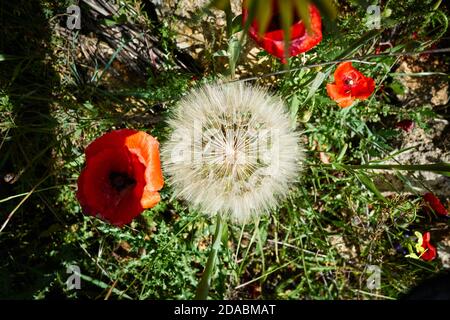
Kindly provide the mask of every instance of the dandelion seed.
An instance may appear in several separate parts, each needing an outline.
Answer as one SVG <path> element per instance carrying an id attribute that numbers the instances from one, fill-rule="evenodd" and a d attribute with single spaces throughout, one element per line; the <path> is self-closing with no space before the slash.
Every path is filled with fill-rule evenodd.
<path id="1" fill-rule="evenodd" d="M 165 172 L 169 177 L 168 182 L 172 185 L 175 195 L 185 200 L 198 210 L 212 216 L 218 214 L 229 217 L 236 222 L 244 222 L 252 217 L 266 213 L 271 209 L 288 193 L 290 185 L 296 180 L 304 156 L 299 146 L 299 135 L 292 130 L 290 120 L 285 110 L 285 106 L 281 99 L 272 95 L 261 89 L 233 83 L 224 85 L 209 85 L 193 91 L 180 102 L 175 114 L 169 122 L 172 132 L 170 139 L 162 148 L 161 154 Z"/>

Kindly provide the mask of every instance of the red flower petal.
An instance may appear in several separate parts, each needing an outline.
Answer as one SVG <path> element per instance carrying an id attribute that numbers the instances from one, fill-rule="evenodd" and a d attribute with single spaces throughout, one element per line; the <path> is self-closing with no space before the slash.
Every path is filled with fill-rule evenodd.
<path id="1" fill-rule="evenodd" d="M 353 67 L 351 62 L 349 61 L 347 62 L 343 62 L 339 64 L 334 73 L 334 77 L 336 85 L 340 86 L 338 87 L 343 87 L 345 84 L 344 80 L 348 77 L 354 74 L 353 72 L 358 70 Z M 354 80 L 358 80 L 356 78 L 356 76 Z"/>
<path id="2" fill-rule="evenodd" d="M 334 84 L 327 84 L 326 88 L 328 94 L 334 101 L 338 102 L 338 105 L 343 108 L 349 107 L 354 101 L 354 97 L 353 99 L 350 94 L 345 94 L 347 93 L 342 92 L 342 88 Z"/>
<path id="3" fill-rule="evenodd" d="M 352 91 L 352 95 L 356 98 L 360 100 L 364 100 L 370 97 L 375 89 L 375 83 L 373 79 L 369 77 L 364 77 L 363 75 L 364 78 L 360 80 Z"/>
<path id="4" fill-rule="evenodd" d="M 430 232 L 425 232 L 422 236 L 422 240 L 423 242 L 422 247 L 425 243 L 426 246 L 428 244 L 431 238 L 431 236 Z"/>
<path id="5" fill-rule="evenodd" d="M 164 182 L 162 173 L 160 160 L 159 153 L 159 144 L 157 140 L 153 137 L 149 135 L 144 132 L 136 132 L 136 133 L 127 137 L 125 141 L 125 144 L 129 150 L 137 155 L 142 163 L 147 167 L 145 175 L 147 183 L 147 188 L 152 191 L 156 191 L 160 190 L 163 186 Z"/>
<path id="6" fill-rule="evenodd" d="M 92 142 L 88 146 L 85 151 L 87 161 L 92 158 L 98 153 L 108 148 L 115 148 L 123 146 L 127 137 L 132 135 L 138 132 L 137 130 L 127 129 L 121 129 L 119 130 L 115 130 L 107 133 L 96 139 Z"/>
<path id="7" fill-rule="evenodd" d="M 448 216 L 448 214 L 449 214 L 447 210 L 441 202 L 434 194 L 430 193 L 426 193 L 423 197 L 424 199 L 427 203 L 430 208 L 437 214 L 443 216 Z"/>
<path id="8" fill-rule="evenodd" d="M 306 29 L 304 24 L 301 20 L 294 23 L 290 28 L 291 40 L 288 50 L 288 56 L 291 57 L 307 51 L 311 49 L 321 42 L 322 38 L 322 25 L 320 13 L 318 9 L 314 5 L 310 5 L 309 7 L 311 27 L 312 32 L 309 34 Z M 284 32 L 282 29 L 268 30 L 261 36 L 259 34 L 259 22 L 255 19 L 251 24 L 249 30 L 250 37 L 254 39 L 256 42 L 270 54 L 281 59 L 283 63 L 286 63 L 286 59 L 284 49 Z M 245 24 L 248 18 L 248 10 L 246 5 L 246 1 L 243 1 L 243 24 Z M 274 4 L 275 9 L 272 13 L 272 17 L 273 19 L 277 11 L 276 7 Z"/>
<path id="9" fill-rule="evenodd" d="M 437 252 L 435 247 L 429 243 L 431 236 L 430 237 L 430 232 L 427 232 L 422 235 L 422 247 L 427 250 L 421 255 L 421 259 L 422 259 L 425 261 L 431 261 L 435 259 L 436 258 L 436 254 Z"/>

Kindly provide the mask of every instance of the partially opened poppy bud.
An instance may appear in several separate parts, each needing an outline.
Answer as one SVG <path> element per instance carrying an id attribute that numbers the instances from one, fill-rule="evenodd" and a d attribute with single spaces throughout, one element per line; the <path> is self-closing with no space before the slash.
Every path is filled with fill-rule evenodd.
<path id="1" fill-rule="evenodd" d="M 372 78 L 364 76 L 360 71 L 353 67 L 351 62 L 344 62 L 339 64 L 334 73 L 334 83 L 330 83 L 326 85 L 327 92 L 330 98 L 337 102 L 340 107 L 343 108 L 349 107 L 356 99 L 363 100 L 368 99 L 375 89 L 375 83 Z"/>
<path id="2" fill-rule="evenodd" d="M 290 28 L 290 41 L 287 54 L 291 57 L 307 51 L 311 49 L 321 42 L 322 38 L 322 23 L 319 10 L 313 5 L 309 5 L 310 24 L 311 28 L 309 33 L 304 23 L 300 18 L 296 16 L 296 12 L 294 12 L 294 22 Z M 268 53 L 280 59 L 284 63 L 286 63 L 284 37 L 284 33 L 280 19 L 279 11 L 277 1 L 271 0 L 272 6 L 270 22 L 268 27 L 262 35 L 259 28 L 261 23 L 255 18 L 251 23 L 249 29 L 249 36 L 254 39 L 258 45 L 265 49 Z M 247 6 L 248 2 L 243 0 L 242 18 L 244 26 L 249 17 L 249 11 Z"/>
<path id="3" fill-rule="evenodd" d="M 121 226 L 130 222 L 145 209 L 150 208 L 157 204 L 160 200 L 159 190 L 163 187 L 164 183 L 160 164 L 159 151 L 159 144 L 157 140 L 144 132 L 127 129 L 122 129 L 107 133 L 95 140 L 85 149 L 86 159 L 86 165 L 79 177 L 77 197 L 85 213 L 105 220 L 114 225 Z"/>

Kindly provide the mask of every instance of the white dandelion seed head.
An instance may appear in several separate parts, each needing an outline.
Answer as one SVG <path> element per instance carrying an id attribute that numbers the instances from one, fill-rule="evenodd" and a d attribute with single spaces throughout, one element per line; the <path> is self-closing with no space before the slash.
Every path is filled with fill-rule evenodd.
<path id="1" fill-rule="evenodd" d="M 236 222 L 246 222 L 251 218 L 269 212 L 288 193 L 290 185 L 297 179 L 304 155 L 299 145 L 299 135 L 292 130 L 290 118 L 286 112 L 286 107 L 281 99 L 260 88 L 252 87 L 239 83 L 207 85 L 192 91 L 180 101 L 174 115 L 168 122 L 173 134 L 163 146 L 161 154 L 168 183 L 172 186 L 176 196 L 185 200 L 196 209 L 212 216 L 218 214 L 229 217 Z"/>

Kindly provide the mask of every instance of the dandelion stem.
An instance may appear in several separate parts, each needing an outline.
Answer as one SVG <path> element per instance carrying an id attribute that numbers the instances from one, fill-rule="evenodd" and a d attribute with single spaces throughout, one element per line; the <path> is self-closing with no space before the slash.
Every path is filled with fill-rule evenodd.
<path id="1" fill-rule="evenodd" d="M 217 255 L 220 249 L 224 227 L 225 223 L 220 214 L 217 214 L 216 228 L 214 236 L 213 242 L 203 274 L 201 279 L 198 285 L 196 293 L 195 300 L 205 300 L 207 299 L 210 287 L 212 275 L 213 275 L 215 267 L 217 260 Z"/>

